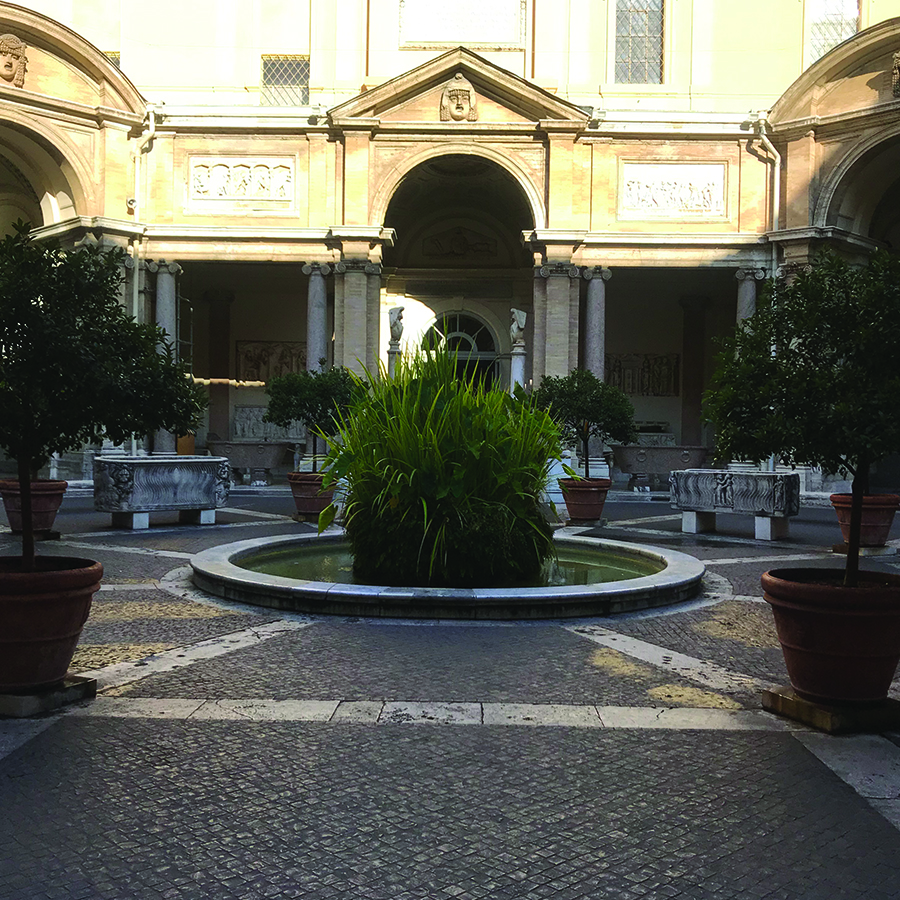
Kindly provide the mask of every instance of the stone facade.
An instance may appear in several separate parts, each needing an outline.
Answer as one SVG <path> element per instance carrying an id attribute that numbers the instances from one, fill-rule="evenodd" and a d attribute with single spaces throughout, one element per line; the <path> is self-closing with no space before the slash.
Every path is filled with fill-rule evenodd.
<path id="1" fill-rule="evenodd" d="M 240 410 L 265 407 L 264 381 L 284 371 L 335 363 L 362 370 L 420 343 L 440 321 L 468 322 L 447 340 L 472 347 L 485 371 L 505 387 L 586 366 L 630 392 L 640 420 L 665 422 L 677 445 L 711 444 L 699 407 L 714 361 L 714 340 L 752 312 L 760 283 L 782 266 L 804 265 L 821 245 L 860 259 L 881 243 L 900 247 L 900 148 L 896 90 L 900 0 L 860 0 L 860 33 L 802 71 L 799 48 L 809 27 L 799 3 L 711 1 L 705 5 L 666 1 L 662 84 L 618 84 L 615 77 L 616 0 L 559 5 L 532 0 L 497 0 L 474 16 L 451 14 L 433 0 L 302 0 L 288 9 L 252 0 L 238 7 L 204 4 L 158 0 L 152 19 L 180 23 L 156 35 L 153 55 L 136 36 L 151 26 L 145 9 L 108 0 L 83 4 L 38 0 L 28 7 L 0 4 L 0 228 L 24 217 L 40 235 L 74 243 L 88 233 L 129 249 L 121 298 L 138 319 L 160 321 L 192 358 L 195 374 L 211 380 L 208 430 L 223 439 L 251 438 Z M 278 56 L 306 64 L 308 98 L 301 107 L 263 105 L 259 58 Z M 761 21 L 777 22 L 784 47 L 739 40 Z M 525 322 L 515 357 L 509 309 L 522 310 Z M 391 345 L 389 309 L 403 308 L 403 335 Z M 236 36 L 227 47 L 215 45 L 219 33 Z M 98 48 L 119 54 L 121 70 Z"/>

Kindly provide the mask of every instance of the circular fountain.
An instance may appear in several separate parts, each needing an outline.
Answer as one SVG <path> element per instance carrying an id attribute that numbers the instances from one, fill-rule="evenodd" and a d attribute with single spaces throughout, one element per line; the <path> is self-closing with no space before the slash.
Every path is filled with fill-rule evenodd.
<path id="1" fill-rule="evenodd" d="M 355 616 L 466 619 L 534 619 L 605 615 L 674 604 L 697 595 L 705 568 L 700 561 L 685 554 L 651 546 L 602 539 L 578 534 L 556 535 L 557 558 L 542 584 L 500 588 L 438 588 L 391 586 L 353 583 L 351 555 L 342 532 L 318 536 L 310 534 L 248 540 L 211 548 L 192 557 L 193 580 L 199 588 L 229 600 L 290 611 Z"/>

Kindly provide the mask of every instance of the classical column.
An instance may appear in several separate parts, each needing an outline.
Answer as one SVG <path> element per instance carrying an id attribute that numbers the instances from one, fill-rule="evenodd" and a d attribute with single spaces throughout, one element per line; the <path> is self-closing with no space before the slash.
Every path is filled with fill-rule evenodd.
<path id="1" fill-rule="evenodd" d="M 572 359 L 572 347 L 577 348 L 578 322 L 578 309 L 577 296 L 571 288 L 571 282 L 581 276 L 578 266 L 561 263 L 541 266 L 537 273 L 541 279 L 546 279 L 545 293 L 546 301 L 543 305 L 545 310 L 543 334 L 544 338 L 543 371 L 535 369 L 535 380 L 544 375 L 562 376 L 568 374 L 577 364 L 577 358 Z M 537 318 L 538 293 L 536 288 L 535 297 Z M 535 338 L 535 350 L 537 350 L 537 332 Z"/>
<path id="2" fill-rule="evenodd" d="M 342 314 L 339 321 L 341 334 L 339 339 L 340 357 L 335 359 L 336 364 L 361 373 L 367 357 L 368 337 L 368 268 L 370 264 L 365 260 L 344 260 L 335 264 L 335 272 L 341 278 L 343 286 Z"/>
<path id="3" fill-rule="evenodd" d="M 156 323 L 166 334 L 167 340 L 172 344 L 176 357 L 178 356 L 177 335 L 177 300 L 176 277 L 183 269 L 177 264 L 161 261 L 148 263 L 148 270 L 156 274 Z M 157 430 L 154 436 L 153 452 L 159 454 L 175 454 L 177 449 L 177 436 L 169 431 Z"/>
<path id="4" fill-rule="evenodd" d="M 325 278 L 331 271 L 328 264 L 314 262 L 303 266 L 302 271 L 308 278 L 307 315 L 307 371 L 321 371 L 323 367 L 322 360 L 327 359 L 327 304 Z"/>
<path id="5" fill-rule="evenodd" d="M 699 446 L 701 442 L 701 408 L 704 380 L 704 366 L 706 310 L 709 300 L 705 297 L 682 297 L 679 302 L 683 309 L 683 326 L 682 349 L 683 358 L 681 444 L 691 446 Z"/>
<path id="6" fill-rule="evenodd" d="M 527 316 L 526 312 L 512 307 L 510 311 L 511 319 L 510 330 L 511 346 L 510 393 L 514 393 L 517 385 L 524 386 L 525 380 L 525 363 L 526 359 L 525 338 L 525 327 Z"/>
<path id="7" fill-rule="evenodd" d="M 594 374 L 601 380 L 605 380 L 605 329 L 606 307 L 606 283 L 612 276 L 611 270 L 599 266 L 584 269 L 583 277 L 588 281 L 585 311 L 584 368 Z"/>
<path id="8" fill-rule="evenodd" d="M 533 386 L 537 388 L 545 373 L 546 343 L 547 291 L 547 280 L 541 274 L 541 266 L 536 266 L 534 270 L 533 293 L 532 361 L 532 376 Z"/>
<path id="9" fill-rule="evenodd" d="M 742 268 L 737 270 L 735 276 L 738 281 L 737 310 L 737 323 L 753 315 L 756 309 L 757 283 L 765 279 L 765 268 Z"/>
<path id="10" fill-rule="evenodd" d="M 365 267 L 367 292 L 366 352 L 365 363 L 368 370 L 373 373 L 377 371 L 379 355 L 379 350 L 381 287 L 381 265 L 377 263 L 368 263 Z"/>

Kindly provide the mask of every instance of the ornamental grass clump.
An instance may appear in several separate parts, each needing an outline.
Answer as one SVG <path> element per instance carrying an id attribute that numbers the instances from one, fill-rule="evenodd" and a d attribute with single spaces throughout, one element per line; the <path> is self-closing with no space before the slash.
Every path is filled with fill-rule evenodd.
<path id="1" fill-rule="evenodd" d="M 347 478 L 345 526 L 354 556 L 354 571 L 361 580 L 394 585 L 489 586 L 512 584 L 536 577 L 553 550 L 552 533 L 540 510 L 539 499 L 552 461 L 560 456 L 559 431 L 551 419 L 525 396 L 513 397 L 503 391 L 487 389 L 473 377 L 457 375 L 456 358 L 443 352 L 403 359 L 392 379 L 382 370 L 365 397 L 354 404 L 341 422 L 338 441 L 330 453 L 327 482 Z M 333 518 L 333 507 L 322 516 L 320 529 Z"/>

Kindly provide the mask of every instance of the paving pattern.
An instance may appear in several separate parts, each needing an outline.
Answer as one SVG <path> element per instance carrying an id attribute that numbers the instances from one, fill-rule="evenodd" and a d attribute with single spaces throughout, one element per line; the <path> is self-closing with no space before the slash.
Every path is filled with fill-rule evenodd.
<path id="1" fill-rule="evenodd" d="M 57 521 L 63 540 L 41 544 L 40 552 L 100 558 L 107 573 L 73 665 L 100 680 L 98 701 L 38 720 L 0 723 L 0 900 L 253 900 L 271 898 L 404 900 L 442 898 L 639 898 L 813 900 L 900 897 L 900 733 L 839 739 L 815 734 L 760 711 L 759 687 L 787 680 L 767 605 L 759 601 L 759 573 L 798 556 L 842 564 L 829 550 L 837 529 L 831 509 L 805 508 L 788 541 L 756 543 L 750 518 L 724 517 L 724 535 L 687 536 L 666 504 L 611 500 L 606 536 L 667 545 L 702 558 L 709 570 L 703 597 L 675 609 L 602 619 L 519 624 L 374 621 L 297 616 L 221 602 L 191 588 L 185 569 L 190 554 L 216 544 L 310 528 L 291 521 L 285 491 L 234 493 L 217 526 L 181 526 L 162 515 L 143 533 L 114 531 L 85 498 L 67 498 Z M 865 565 L 897 572 L 900 557 L 878 557 Z M 0 543 L 14 553 L 15 539 L 0 533 Z"/>

